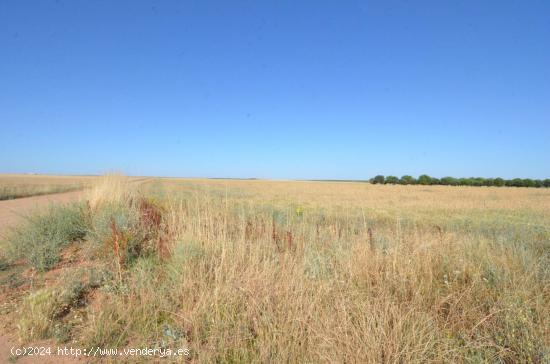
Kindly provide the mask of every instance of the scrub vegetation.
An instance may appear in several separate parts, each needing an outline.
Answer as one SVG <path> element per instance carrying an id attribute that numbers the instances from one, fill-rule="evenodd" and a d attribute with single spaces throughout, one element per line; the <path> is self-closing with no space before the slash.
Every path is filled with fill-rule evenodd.
<path id="1" fill-rule="evenodd" d="M 550 189 L 383 185 L 352 183 L 158 179 L 137 185 L 120 176 L 107 176 L 99 180 L 83 203 L 55 207 L 30 218 L 6 239 L 1 276 L 7 302 L 3 314 L 23 344 L 44 340 L 71 342 L 73 346 L 189 348 L 191 355 L 184 360 L 201 363 L 329 362 L 398 363 L 455 362 L 548 363 L 550 353 Z"/>

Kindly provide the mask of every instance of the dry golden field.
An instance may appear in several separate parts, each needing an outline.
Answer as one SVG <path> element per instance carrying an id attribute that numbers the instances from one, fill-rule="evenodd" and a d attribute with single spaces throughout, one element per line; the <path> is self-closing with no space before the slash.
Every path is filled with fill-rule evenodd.
<path id="1" fill-rule="evenodd" d="M 460 362 L 544 363 L 550 361 L 550 189 L 372 185 L 367 183 L 177 179 L 153 179 L 137 185 L 120 176 L 108 176 L 98 180 L 85 201 L 33 216 L 5 241 L 2 276 L 6 329 L 23 344 L 44 340 L 84 347 L 164 347 L 189 349 L 189 356 L 166 361 L 238 363 L 437 363 Z"/>
<path id="2" fill-rule="evenodd" d="M 44 175 L 3 174 L 0 174 L 0 200 L 4 200 L 39 195 L 57 193 L 81 189 L 85 187 L 89 187 L 97 177 L 89 176 L 66 176 Z"/>

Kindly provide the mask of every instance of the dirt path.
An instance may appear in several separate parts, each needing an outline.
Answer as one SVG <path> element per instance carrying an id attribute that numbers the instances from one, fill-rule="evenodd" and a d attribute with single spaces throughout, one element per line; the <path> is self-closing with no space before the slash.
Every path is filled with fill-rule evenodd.
<path id="1" fill-rule="evenodd" d="M 0 240 L 4 239 L 8 233 L 10 228 L 15 226 L 25 218 L 25 216 L 34 211 L 46 208 L 52 203 L 61 204 L 69 203 L 78 201 L 85 196 L 85 192 L 81 190 L 55 194 L 35 196 L 10 200 L 0 201 Z M 14 362 L 11 354 L 12 348 L 21 348 L 12 332 L 6 332 L 6 326 L 0 322 L 0 364 L 5 363 Z M 60 364 L 71 363 L 78 363 L 87 362 L 86 358 L 75 359 L 74 357 L 53 355 L 51 356 L 26 356 L 18 357 L 15 362 L 23 364 L 30 363 Z M 45 341 L 44 343 L 33 344 L 33 346 L 39 346 L 51 347 L 52 353 L 57 351 L 57 346 Z M 131 181 L 133 183 L 142 184 L 153 179 L 145 176 L 144 178 L 137 178 Z"/>
<path id="2" fill-rule="evenodd" d="M 83 195 L 83 191 L 73 191 L 64 193 L 28 197 L 11 200 L 0 201 L 0 239 L 4 238 L 8 232 L 10 227 L 16 226 L 26 215 L 33 211 L 46 208 L 52 203 L 68 203 L 78 201 Z M 8 363 L 11 356 L 11 352 L 12 348 L 19 348 L 17 341 L 13 336 L 6 332 L 3 324 L 0 328 L 0 363 Z M 38 357 L 26 356 L 17 358 L 16 363 L 67 363 L 82 362 L 70 358 L 54 356 L 48 357 Z"/>
<path id="3" fill-rule="evenodd" d="M 34 210 L 48 207 L 52 203 L 67 203 L 77 201 L 81 198 L 83 191 L 73 191 L 64 193 L 27 197 L 10 200 L 0 201 L 0 238 L 3 238 L 10 226 L 14 226 L 29 213 Z"/>
<path id="4" fill-rule="evenodd" d="M 20 221 L 29 213 L 34 210 L 47 207 L 52 203 L 68 203 L 77 201 L 82 198 L 86 193 L 82 190 L 74 191 L 54 194 L 34 196 L 9 200 L 0 201 L 0 240 L 4 237 L 9 227 L 14 226 Z M 141 185 L 154 179 L 151 177 L 141 177 L 131 179 L 129 183 Z"/>

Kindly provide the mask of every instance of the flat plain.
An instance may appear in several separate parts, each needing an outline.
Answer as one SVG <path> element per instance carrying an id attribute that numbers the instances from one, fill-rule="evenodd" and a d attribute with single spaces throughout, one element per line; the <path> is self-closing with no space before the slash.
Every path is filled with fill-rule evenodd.
<path id="1" fill-rule="evenodd" d="M 51 194 L 70 191 L 79 190 L 89 186 L 98 177 L 92 176 L 68 176 L 21 174 L 0 174 L 0 200 L 6 200 L 39 195 Z"/>
<path id="2" fill-rule="evenodd" d="M 550 189 L 534 188 L 373 185 L 369 183 L 155 178 L 135 183 L 122 175 L 97 178 L 75 204 L 55 205 L 22 221 L 3 242 L 2 271 L 4 328 L 8 337 L 24 344 L 42 341 L 85 347 L 152 347 L 189 348 L 190 355 L 173 361 L 208 362 L 435 362 L 548 362 L 550 353 Z"/>

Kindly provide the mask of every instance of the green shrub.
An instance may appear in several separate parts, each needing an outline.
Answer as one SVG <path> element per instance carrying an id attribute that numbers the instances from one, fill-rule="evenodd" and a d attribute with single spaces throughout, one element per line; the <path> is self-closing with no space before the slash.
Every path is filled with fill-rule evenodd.
<path id="1" fill-rule="evenodd" d="M 87 229 L 81 204 L 73 204 L 65 206 L 50 206 L 46 212 L 37 213 L 28 217 L 25 223 L 13 232 L 9 240 L 12 259 L 18 259 L 22 258 L 26 260 L 36 269 L 40 271 L 45 271 L 50 269 L 58 262 L 60 250 L 72 242 L 84 238 Z"/>
<path id="2" fill-rule="evenodd" d="M 149 220 L 153 209 L 158 213 L 158 219 L 161 219 L 159 210 L 147 199 L 146 205 L 148 210 L 144 210 L 145 200 L 140 200 L 134 203 L 132 202 L 119 202 L 106 204 L 93 212 L 88 233 L 89 238 L 101 252 L 119 260 L 121 264 L 128 264 L 133 262 L 136 258 L 149 255 L 156 252 L 156 245 L 158 236 L 160 229 L 160 223 L 158 226 Z"/>

